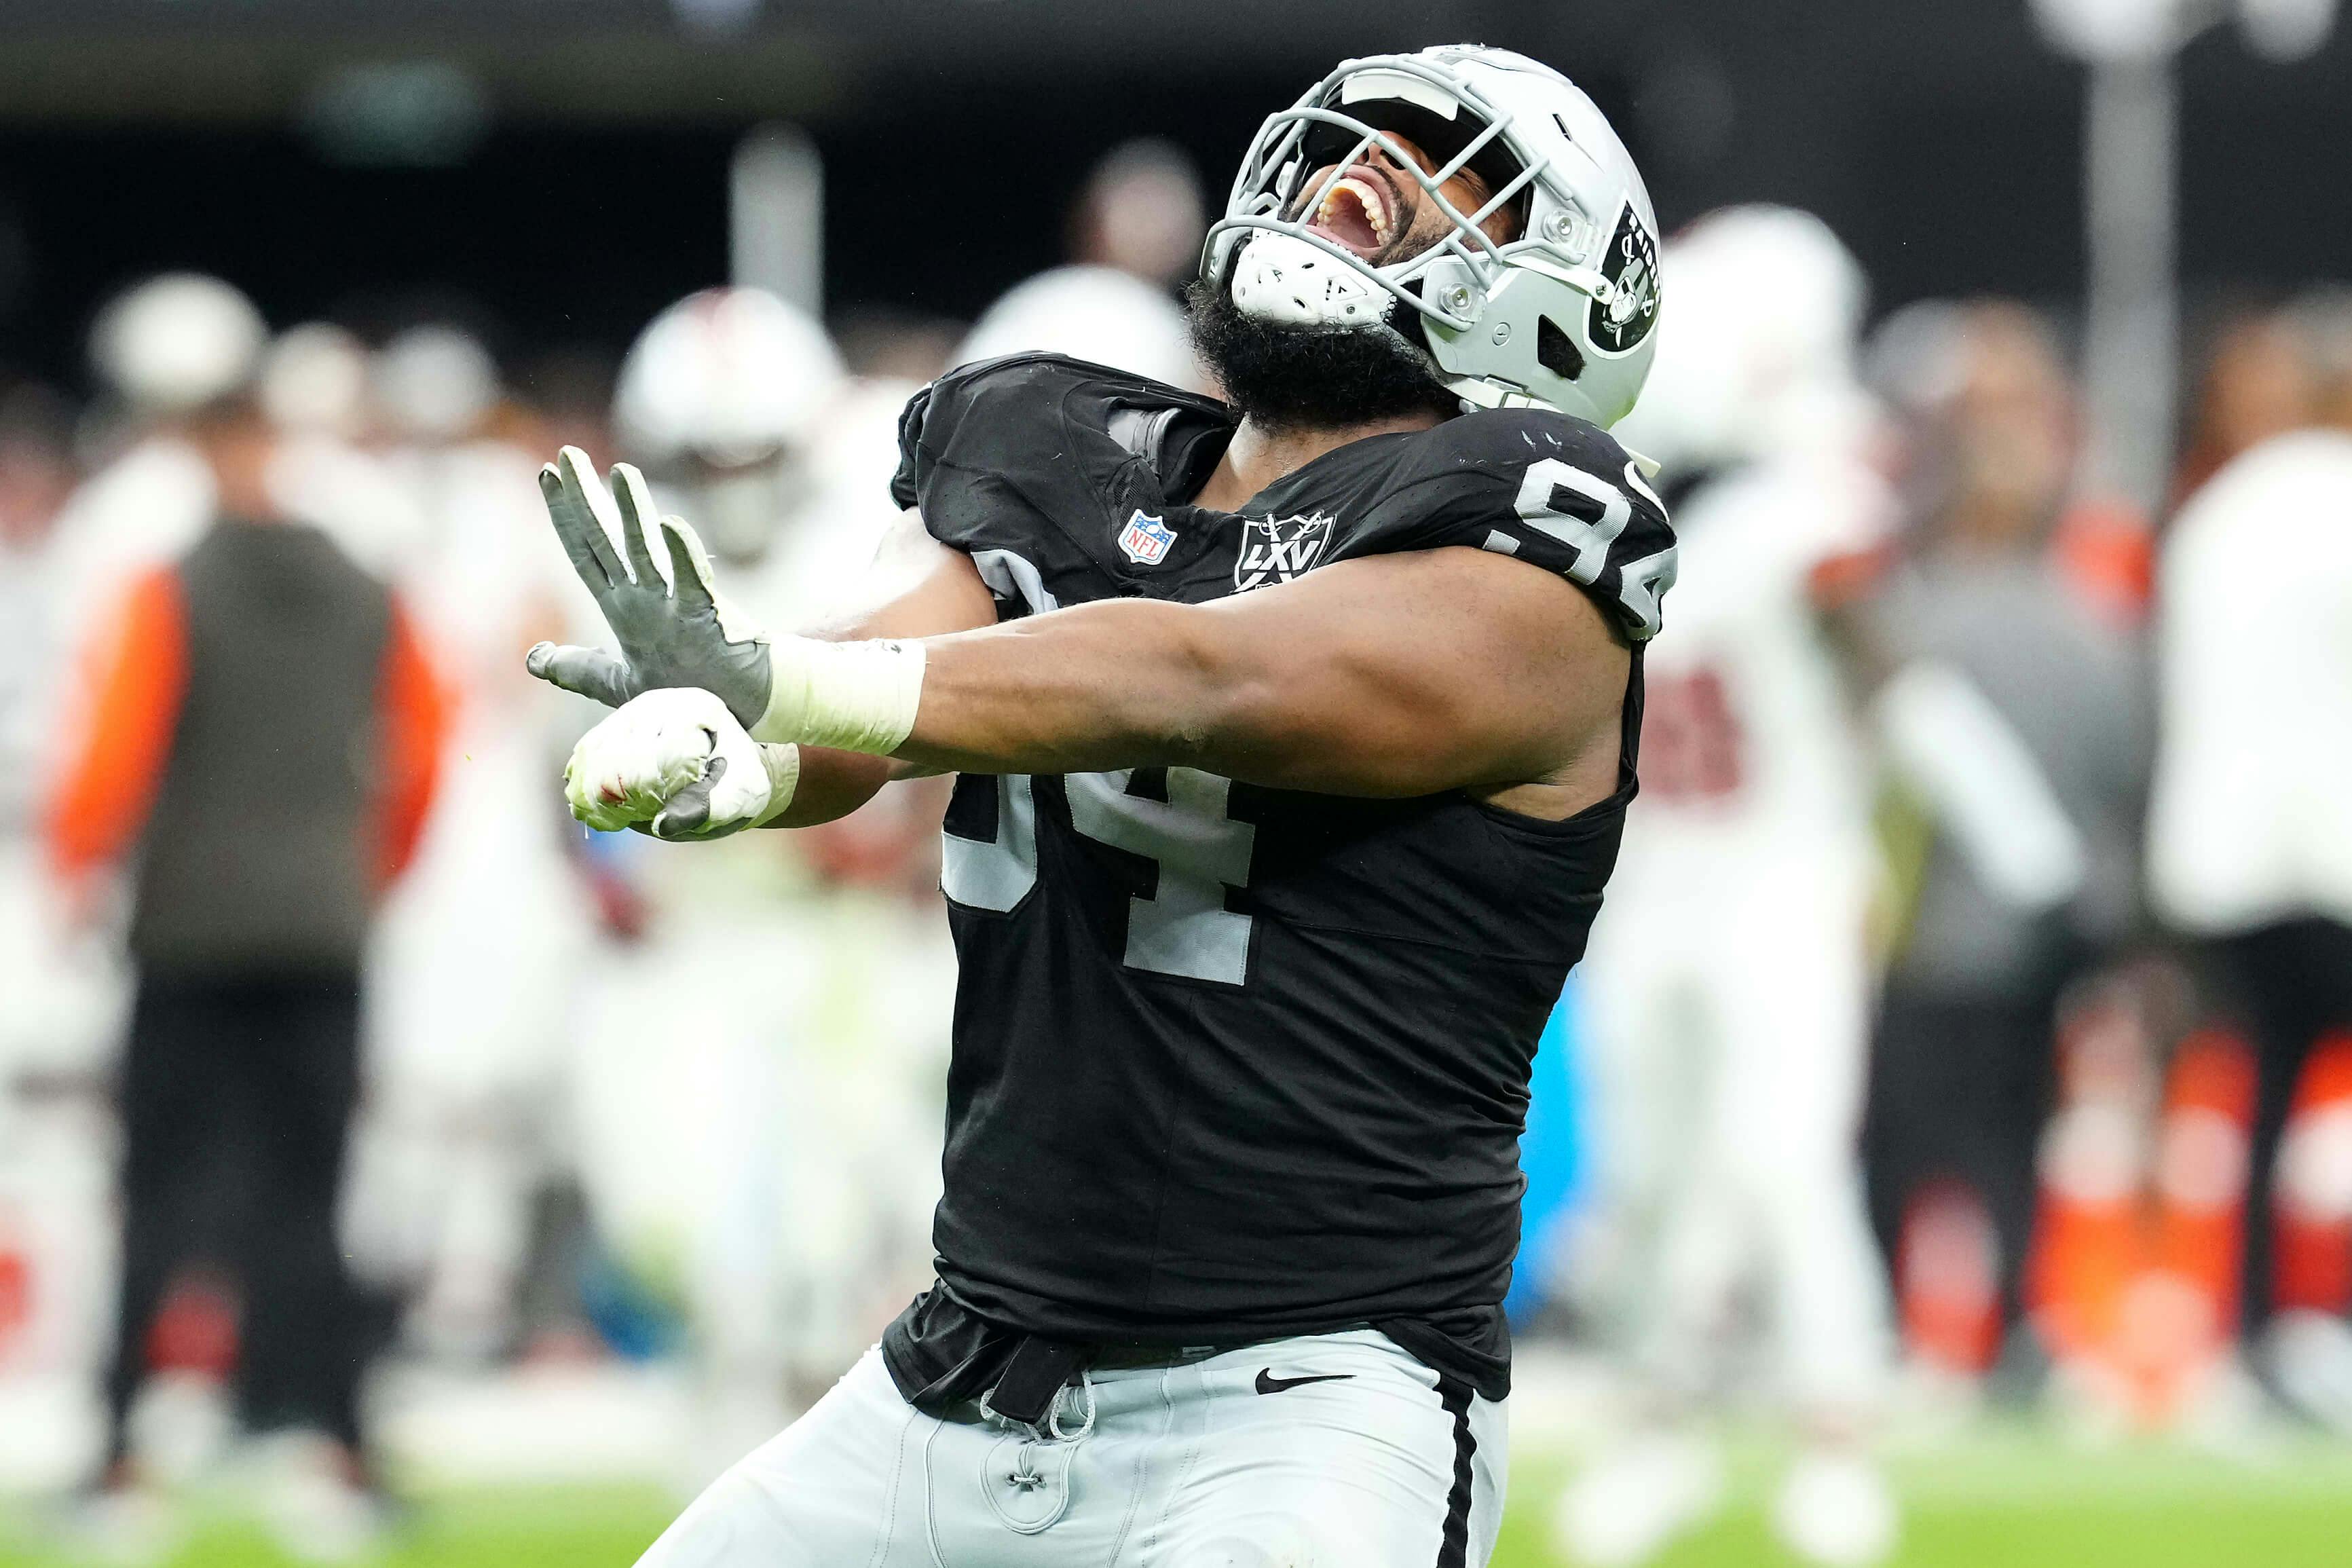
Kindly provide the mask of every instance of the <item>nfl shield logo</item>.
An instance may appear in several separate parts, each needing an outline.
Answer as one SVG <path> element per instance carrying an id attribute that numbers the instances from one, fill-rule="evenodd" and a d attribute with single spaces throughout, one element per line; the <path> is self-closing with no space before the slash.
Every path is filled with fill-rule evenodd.
<path id="1" fill-rule="evenodd" d="M 1167 527 L 1160 518 L 1147 515 L 1138 509 L 1118 538 L 1118 546 L 1129 558 L 1141 565 L 1156 565 L 1163 561 L 1177 537 L 1174 531 Z"/>
<path id="2" fill-rule="evenodd" d="M 1318 514 L 1284 518 L 1244 518 L 1243 538 L 1234 573 L 1235 591 L 1246 591 L 1271 582 L 1289 582 L 1313 566 L 1328 542 L 1333 520 L 1328 514 Z"/>

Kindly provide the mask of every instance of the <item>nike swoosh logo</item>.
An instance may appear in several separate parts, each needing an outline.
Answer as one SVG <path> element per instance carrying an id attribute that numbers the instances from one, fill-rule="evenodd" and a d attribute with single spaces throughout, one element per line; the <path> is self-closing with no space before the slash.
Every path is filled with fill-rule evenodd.
<path id="1" fill-rule="evenodd" d="M 1288 1378 L 1276 1378 L 1268 1368 L 1261 1370 L 1256 1376 L 1255 1385 L 1256 1393 L 1261 1395 L 1274 1394 L 1313 1384 L 1350 1379 L 1354 1374 L 1322 1374 Z"/>

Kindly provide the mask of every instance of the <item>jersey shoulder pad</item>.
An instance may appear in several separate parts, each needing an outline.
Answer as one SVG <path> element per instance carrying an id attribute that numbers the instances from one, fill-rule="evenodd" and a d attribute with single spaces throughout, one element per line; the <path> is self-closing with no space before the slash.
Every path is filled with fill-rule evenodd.
<path id="1" fill-rule="evenodd" d="M 1675 575 L 1675 540 L 1664 505 L 1636 463 L 1607 432 L 1588 422 L 1545 409 L 1480 410 L 1445 422 L 1421 436 L 1366 523 L 1363 539 L 1349 553 L 1465 545 L 1513 556 L 1570 578 L 1597 600 L 1633 641 L 1644 640 L 1661 629 L 1661 600 Z"/>
<path id="2" fill-rule="evenodd" d="M 899 464 L 892 481 L 892 498 L 901 506 L 922 506 L 928 520 L 934 509 L 926 502 L 961 474 L 1018 475 L 1048 466 L 1060 453 L 1057 444 L 1066 397 L 1087 380 L 1077 363 L 1045 354 L 1024 354 L 978 362 L 952 369 L 913 395 L 899 418 Z"/>
<path id="3" fill-rule="evenodd" d="M 891 486 L 898 505 L 919 507 L 932 535 L 957 548 L 1018 547 L 1042 528 L 1088 540 L 1097 534 L 1104 506 L 1127 487 L 1125 470 L 1140 459 L 1158 460 L 1171 421 L 1192 426 L 1223 416 L 1222 405 L 1139 375 L 1051 353 L 1032 353 L 979 362 L 950 371 L 910 399 L 899 423 L 900 462 Z"/>

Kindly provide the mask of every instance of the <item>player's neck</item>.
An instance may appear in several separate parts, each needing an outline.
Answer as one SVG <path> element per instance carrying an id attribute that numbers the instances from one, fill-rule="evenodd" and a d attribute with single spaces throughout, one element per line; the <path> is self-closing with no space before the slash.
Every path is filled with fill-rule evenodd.
<path id="1" fill-rule="evenodd" d="M 1243 420 L 1209 480 L 1193 499 L 1193 504 L 1218 510 L 1234 511 L 1269 485 L 1335 448 L 1377 435 L 1429 429 L 1442 421 L 1435 412 L 1417 412 L 1381 420 L 1338 427 L 1285 427 L 1271 430 L 1246 417 Z"/>

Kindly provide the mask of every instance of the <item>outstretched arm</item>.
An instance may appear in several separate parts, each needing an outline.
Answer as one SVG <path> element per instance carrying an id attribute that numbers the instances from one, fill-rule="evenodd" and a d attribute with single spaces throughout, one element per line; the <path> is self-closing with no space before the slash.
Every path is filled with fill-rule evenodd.
<path id="1" fill-rule="evenodd" d="M 1086 772 L 1156 763 L 1195 766 L 1254 784 L 1360 796 L 1409 796 L 1460 787 L 1495 791 L 1590 776 L 1595 799 L 1613 789 L 1618 716 L 1630 656 L 1596 605 L 1570 583 L 1495 553 L 1454 547 L 1336 563 L 1287 584 L 1195 606 L 1129 599 L 1093 604 L 925 642 L 919 708 L 897 756 L 937 768 L 992 773 Z"/>
<path id="2" fill-rule="evenodd" d="M 696 837 L 761 822 L 791 826 L 841 816 L 908 768 L 1000 773 L 1087 772 L 1142 765 L 1195 765 L 1245 782 L 1355 796 L 1410 796 L 1464 787 L 1532 816 L 1563 818 L 1616 787 L 1620 715 L 1630 655 L 1601 608 L 1565 579 L 1490 552 L 1454 547 L 1333 563 L 1292 583 L 1198 606 L 1120 599 L 974 627 L 994 605 L 970 561 L 909 531 L 894 542 L 902 591 L 824 637 L 776 639 L 770 699 L 749 733 L 719 701 L 696 691 L 655 690 L 632 700 L 580 743 L 568 775 L 575 813 L 600 828 L 648 823 L 662 836 Z M 795 745 L 804 772 L 770 790 L 757 774 Z M 946 619 L 971 629 L 922 636 Z"/>

